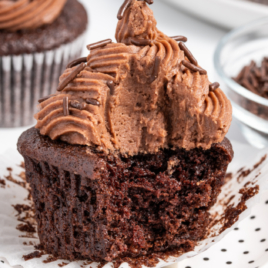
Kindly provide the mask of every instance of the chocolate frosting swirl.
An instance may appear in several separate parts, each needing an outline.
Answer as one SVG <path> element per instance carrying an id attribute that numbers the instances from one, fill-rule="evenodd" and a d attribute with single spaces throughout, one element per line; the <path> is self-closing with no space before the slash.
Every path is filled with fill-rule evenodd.
<path id="1" fill-rule="evenodd" d="M 60 14 L 67 0 L 33 0 L 35 1 L 27 0 L 21 0 L 15 1 L 9 0 L 5 0 L 0 3 L 0 29 L 4 30 L 13 31 L 28 29 L 35 29 L 43 25 L 52 23 Z"/>
<path id="2" fill-rule="evenodd" d="M 87 67 L 60 92 L 40 104 L 40 112 L 36 114 L 37 126 L 41 134 L 49 136 L 53 139 L 60 139 L 69 143 L 93 146 L 106 151 L 117 151 L 123 154 L 153 153 L 162 148 L 174 147 L 182 147 L 188 150 L 197 147 L 208 149 L 214 143 L 222 141 L 230 126 L 232 117 L 232 108 L 230 102 L 219 88 L 213 91 L 209 91 L 210 83 L 206 75 L 191 71 L 182 64 L 183 60 L 189 61 L 184 52 L 179 47 L 176 41 L 166 36 L 156 28 L 156 22 L 152 12 L 145 2 L 132 0 L 131 4 L 118 24 L 116 32 L 117 43 L 112 43 L 92 50 L 87 59 Z M 68 96 L 69 108 L 69 115 L 64 116 L 63 99 Z M 60 78 L 60 82 L 67 78 L 76 67 L 66 69 Z"/>

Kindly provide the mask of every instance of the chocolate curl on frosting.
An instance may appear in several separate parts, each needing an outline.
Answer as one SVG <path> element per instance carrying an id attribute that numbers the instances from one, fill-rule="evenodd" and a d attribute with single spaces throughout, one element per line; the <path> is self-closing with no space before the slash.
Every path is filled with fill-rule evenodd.
<path id="1" fill-rule="evenodd" d="M 69 98 L 68 97 L 64 97 L 63 100 L 63 112 L 64 116 L 68 116 L 69 114 Z"/>
<path id="2" fill-rule="evenodd" d="M 112 40 L 110 39 L 106 39 L 92 44 L 87 45 L 87 49 L 90 50 L 91 50 L 102 47 L 110 43 L 112 43 Z"/>
<path id="3" fill-rule="evenodd" d="M 198 64 L 197 60 L 195 58 L 191 52 L 189 50 L 184 43 L 180 42 L 179 45 L 180 49 L 184 51 L 185 54 L 189 60 L 192 64 L 197 66 Z"/>
<path id="4" fill-rule="evenodd" d="M 171 38 L 178 42 L 180 41 L 185 42 L 189 41 L 188 40 L 187 37 L 183 36 L 179 36 L 181 35 L 177 36 L 173 36 L 169 38 Z"/>
<path id="5" fill-rule="evenodd" d="M 118 20 L 121 20 L 123 17 L 127 9 L 131 4 L 132 0 L 125 0 L 121 7 L 120 8 L 117 15 Z"/>
<path id="6" fill-rule="evenodd" d="M 81 57 L 83 58 L 76 59 L 69 63 L 66 68 L 71 68 L 83 62 L 87 62 L 87 57 Z"/>
<path id="7" fill-rule="evenodd" d="M 80 65 L 75 68 L 59 85 L 57 89 L 57 91 L 61 91 L 64 90 L 65 87 L 74 79 L 75 79 L 76 76 L 85 68 L 86 64 L 84 63 L 80 63 Z"/>
<path id="8" fill-rule="evenodd" d="M 201 74 L 207 74 L 207 71 L 197 66 L 196 66 L 185 60 L 184 61 L 183 59 L 182 64 L 189 69 L 194 72 L 199 72 Z"/>
<path id="9" fill-rule="evenodd" d="M 219 88 L 220 86 L 221 85 L 217 82 L 215 82 L 209 85 L 209 90 L 212 91 L 213 91 Z"/>

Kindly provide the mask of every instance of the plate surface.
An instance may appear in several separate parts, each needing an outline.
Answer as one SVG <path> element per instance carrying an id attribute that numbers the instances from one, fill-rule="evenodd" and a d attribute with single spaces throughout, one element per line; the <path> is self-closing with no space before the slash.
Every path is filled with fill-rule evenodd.
<path id="1" fill-rule="evenodd" d="M 268 6 L 263 5 L 243 0 L 186 0 L 162 0 L 162 2 L 169 3 L 193 15 L 217 25 L 229 29 L 243 25 L 249 22 L 263 17 L 268 16 Z"/>

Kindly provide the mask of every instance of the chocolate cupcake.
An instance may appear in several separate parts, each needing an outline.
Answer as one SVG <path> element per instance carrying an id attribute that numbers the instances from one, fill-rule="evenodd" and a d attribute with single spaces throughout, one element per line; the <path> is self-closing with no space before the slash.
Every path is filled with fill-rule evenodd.
<path id="1" fill-rule="evenodd" d="M 119 21 L 116 32 L 117 44 L 108 39 L 88 46 L 90 53 L 88 57 L 79 59 L 69 64 L 62 76 L 56 93 L 40 100 L 40 110 L 36 115 L 37 125 L 23 133 L 18 142 L 18 149 L 25 159 L 26 177 L 31 186 L 34 201 L 40 241 L 45 251 L 58 257 L 71 260 L 80 259 L 89 259 L 95 261 L 111 261 L 117 258 L 144 256 L 159 252 L 187 252 L 193 250 L 197 243 L 203 239 L 212 220 L 209 211 L 216 201 L 224 181 L 226 170 L 233 157 L 232 145 L 225 137 L 231 123 L 232 109 L 230 102 L 221 90 L 218 83 L 210 84 L 205 70 L 199 66 L 196 60 L 184 43 L 188 39 L 182 36 L 168 37 L 157 29 L 155 20 L 152 12 L 144 1 L 125 1 L 118 14 Z"/>
<path id="2" fill-rule="evenodd" d="M 0 127 L 15 127 L 29 125 L 34 123 L 33 115 L 36 111 L 36 103 L 38 99 L 55 91 L 58 83 L 58 78 L 66 66 L 69 61 L 79 56 L 81 52 L 83 44 L 85 32 L 87 28 L 87 14 L 83 6 L 76 0 L 54 0 L 56 1 L 45 0 L 41 3 L 38 1 L 20 0 L 16 1 L 10 0 L 0 1 Z"/>

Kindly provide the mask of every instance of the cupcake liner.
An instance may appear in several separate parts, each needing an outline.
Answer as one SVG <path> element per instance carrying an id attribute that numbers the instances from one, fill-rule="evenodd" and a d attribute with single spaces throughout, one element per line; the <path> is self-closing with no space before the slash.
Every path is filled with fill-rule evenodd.
<path id="1" fill-rule="evenodd" d="M 264 194 L 268 188 L 268 159 L 264 160 L 259 166 L 255 166 L 263 156 L 268 154 L 268 149 L 260 150 L 236 142 L 232 142 L 235 153 L 234 161 L 230 165 L 228 171 L 233 173 L 233 178 L 227 182 L 223 187 L 217 203 L 211 210 L 211 214 L 215 216 L 215 220 L 225 216 L 226 210 L 226 206 L 235 206 L 239 203 L 241 196 L 239 191 L 247 186 L 247 188 L 259 186 L 259 193 L 251 198 L 246 202 L 247 209 L 240 215 L 239 220 L 235 223 L 230 224 L 229 228 L 222 232 L 220 230 L 226 222 L 223 220 L 218 222 L 209 232 L 206 239 L 200 242 L 196 247 L 194 251 L 186 253 L 179 257 L 172 256 L 167 260 L 160 260 L 156 267 L 161 267 L 181 261 L 186 258 L 196 256 L 222 240 L 225 236 L 245 218 L 249 215 L 256 205 L 260 203 L 262 194 Z M 42 262 L 48 259 L 48 255 L 44 255 L 40 258 L 34 258 L 26 262 L 21 256 L 32 253 L 36 250 L 32 244 L 36 245 L 40 242 L 38 238 L 21 237 L 24 233 L 19 232 L 15 227 L 20 223 L 16 217 L 16 213 L 12 205 L 21 204 L 29 204 L 31 202 L 26 200 L 27 195 L 27 191 L 7 180 L 5 189 L 0 187 L 0 257 L 5 258 L 11 266 L 20 265 L 24 268 L 51 268 L 58 267 L 58 264 L 66 263 L 68 268 L 80 268 L 82 266 L 86 268 L 97 268 L 99 264 L 95 262 L 87 265 L 82 261 L 71 262 L 63 260 L 58 260 L 47 263 Z M 10 173 L 5 169 L 11 166 L 13 177 L 19 180 L 19 178 L 14 175 L 19 174 L 24 170 L 19 166 L 23 158 L 15 151 L 10 150 L 0 157 L 0 177 L 3 178 Z M 249 169 L 252 171 L 246 176 L 241 177 L 241 167 L 243 167 L 245 172 Z M 113 263 L 107 263 L 104 268 L 113 267 Z M 130 267 L 127 263 L 123 263 L 120 267 Z M 66 182 L 62 176 L 62 183 L 68 183 Z M 65 233 L 66 237 L 70 233 Z"/>
<path id="2" fill-rule="evenodd" d="M 85 38 L 85 33 L 73 41 L 58 48 L 40 53 L 26 54 L 15 56 L 6 56 L 0 57 L 0 127 L 16 127 L 30 125 L 34 123 L 33 115 L 37 112 L 38 99 L 48 95 L 55 91 L 58 85 L 59 77 L 66 67 L 69 62 L 81 55 L 82 50 Z"/>

